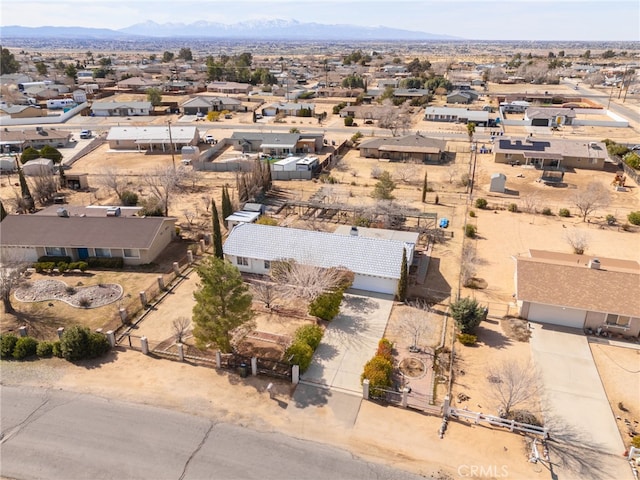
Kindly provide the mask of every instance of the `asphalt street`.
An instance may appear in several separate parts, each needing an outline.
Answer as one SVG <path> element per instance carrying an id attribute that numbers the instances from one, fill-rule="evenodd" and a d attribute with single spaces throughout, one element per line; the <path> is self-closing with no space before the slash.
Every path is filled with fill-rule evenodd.
<path id="1" fill-rule="evenodd" d="M 300 440 L 277 433 L 266 433 L 151 406 L 130 404 L 87 395 L 35 388 L 2 386 L 0 390 L 1 413 L 0 454 L 0 477 L 16 479 L 143 479 L 276 479 L 280 480 L 293 479 L 418 479 L 422 477 L 359 459 L 348 452 L 317 443 Z"/>

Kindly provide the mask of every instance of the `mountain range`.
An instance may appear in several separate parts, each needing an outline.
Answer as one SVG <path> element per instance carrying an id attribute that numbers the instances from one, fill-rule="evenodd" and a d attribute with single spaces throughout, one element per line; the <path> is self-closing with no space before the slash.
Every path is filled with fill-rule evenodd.
<path id="1" fill-rule="evenodd" d="M 279 19 L 241 22 L 233 24 L 226 24 L 202 21 L 189 24 L 179 23 L 169 23 L 161 24 L 151 21 L 140 23 L 116 30 L 101 28 L 44 26 L 40 27 L 7 26 L 2 28 L 2 38 L 50 38 L 131 40 L 137 38 L 174 38 L 179 37 L 202 38 L 272 40 L 325 40 L 329 41 L 354 40 L 453 40 L 457 37 L 378 26 L 370 27 L 342 24 L 303 23 L 296 20 L 284 20 Z"/>

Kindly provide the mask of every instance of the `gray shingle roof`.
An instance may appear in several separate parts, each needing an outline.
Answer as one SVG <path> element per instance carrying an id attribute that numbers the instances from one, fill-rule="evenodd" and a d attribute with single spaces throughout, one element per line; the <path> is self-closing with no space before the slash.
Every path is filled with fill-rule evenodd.
<path id="1" fill-rule="evenodd" d="M 235 227 L 228 236 L 223 248 L 224 253 L 229 255 L 273 261 L 280 259 L 293 259 L 299 262 L 324 267 L 344 267 L 356 273 L 396 279 L 400 279 L 400 274 L 404 243 L 392 240 L 340 235 L 330 233 L 297 229 L 253 224 L 242 224 Z"/>

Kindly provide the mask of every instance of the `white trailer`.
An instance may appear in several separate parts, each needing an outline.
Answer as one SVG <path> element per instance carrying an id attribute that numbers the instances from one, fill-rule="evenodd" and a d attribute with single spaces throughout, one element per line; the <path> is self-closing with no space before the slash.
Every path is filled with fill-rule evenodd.
<path id="1" fill-rule="evenodd" d="M 72 99 L 51 99 L 46 102 L 47 109 L 53 110 L 58 109 L 70 108 L 76 106 L 76 102 Z"/>

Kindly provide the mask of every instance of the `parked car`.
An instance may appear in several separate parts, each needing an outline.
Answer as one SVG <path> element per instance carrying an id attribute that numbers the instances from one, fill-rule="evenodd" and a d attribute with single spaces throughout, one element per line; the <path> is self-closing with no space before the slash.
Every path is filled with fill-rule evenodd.
<path id="1" fill-rule="evenodd" d="M 204 141 L 209 144 L 213 144 L 215 143 L 215 139 L 214 139 L 213 135 L 207 135 L 204 137 Z"/>
<path id="2" fill-rule="evenodd" d="M 92 137 L 92 131 L 87 129 L 83 129 L 80 133 L 80 138 L 83 139 L 88 139 Z"/>
<path id="3" fill-rule="evenodd" d="M 201 119 L 205 117 L 205 114 L 204 113 L 199 111 L 199 112 L 196 113 L 196 118 Z"/>

